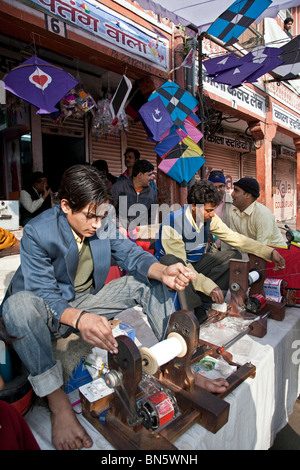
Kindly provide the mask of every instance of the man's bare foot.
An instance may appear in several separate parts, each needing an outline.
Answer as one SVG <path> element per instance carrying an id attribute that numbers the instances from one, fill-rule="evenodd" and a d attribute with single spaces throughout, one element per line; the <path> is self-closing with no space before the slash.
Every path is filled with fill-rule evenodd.
<path id="1" fill-rule="evenodd" d="M 93 445 L 93 441 L 78 421 L 71 405 L 68 397 L 62 389 L 59 389 L 47 396 L 49 405 L 52 415 L 51 414 L 52 430 L 52 440 L 54 447 L 58 450 L 72 450 L 91 447 Z"/>
<path id="2" fill-rule="evenodd" d="M 219 378 L 214 380 L 200 375 L 200 374 L 196 373 L 194 375 L 193 373 L 195 380 L 195 385 L 209 392 L 214 393 L 221 393 L 225 392 L 229 385 L 227 381 L 225 379 Z"/>

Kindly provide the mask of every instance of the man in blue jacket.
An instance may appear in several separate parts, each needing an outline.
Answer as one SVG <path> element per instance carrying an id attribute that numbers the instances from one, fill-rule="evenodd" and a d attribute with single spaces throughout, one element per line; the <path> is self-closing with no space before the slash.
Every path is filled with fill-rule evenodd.
<path id="1" fill-rule="evenodd" d="M 154 257 L 120 234 L 114 224 L 111 212 L 112 195 L 105 181 L 94 167 L 76 164 L 64 173 L 58 195 L 60 204 L 42 213 L 25 226 L 21 243 L 21 264 L 11 282 L 2 305 L 3 318 L 8 333 L 19 339 L 13 344 L 19 356 L 29 371 L 29 380 L 36 394 L 47 397 L 52 416 L 52 441 L 57 449 L 73 449 L 92 446 L 92 440 L 78 421 L 72 409 L 69 399 L 62 389 L 63 379 L 61 364 L 53 358 L 51 340 L 78 331 L 85 342 L 117 354 L 117 344 L 108 321 L 126 308 L 141 305 L 157 338 L 161 339 L 167 324 L 168 316 L 175 310 L 167 288 L 178 290 L 183 289 L 194 275 L 190 269 L 178 264 L 167 267 L 160 264 Z M 110 265 L 112 255 L 121 267 L 127 271 L 128 275 L 105 284 Z"/>

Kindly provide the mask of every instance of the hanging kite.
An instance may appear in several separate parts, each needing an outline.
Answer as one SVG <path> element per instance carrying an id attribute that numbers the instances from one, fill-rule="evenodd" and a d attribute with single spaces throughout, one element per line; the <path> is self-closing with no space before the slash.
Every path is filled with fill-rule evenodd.
<path id="1" fill-rule="evenodd" d="M 282 60 L 282 64 L 276 68 L 273 69 L 273 72 L 281 76 L 283 79 L 288 80 L 296 77 L 300 72 L 300 34 L 283 46 L 280 47 L 283 51 L 280 57 Z"/>
<path id="2" fill-rule="evenodd" d="M 237 87 L 245 83 L 253 83 L 261 76 L 271 71 L 276 67 L 283 63 L 282 58 L 281 60 L 280 55 L 283 49 L 259 46 L 243 57 L 239 59 L 239 64 L 234 66 L 229 69 L 230 59 L 225 63 L 225 70 L 221 71 L 215 74 L 213 81 L 231 86 L 232 88 Z"/>
<path id="3" fill-rule="evenodd" d="M 150 95 L 148 101 L 152 100 L 159 96 L 170 115 L 174 124 L 178 126 L 181 126 L 186 118 L 197 105 L 198 101 L 188 92 L 182 88 L 178 86 L 174 81 L 168 80 L 160 87 Z"/>
<path id="4" fill-rule="evenodd" d="M 172 136 L 171 140 L 165 139 L 167 143 L 164 150 L 162 145 L 159 150 L 162 154 L 172 143 L 177 141 L 174 146 L 163 155 L 163 161 L 159 164 L 158 168 L 179 183 L 187 182 L 188 183 L 198 170 L 202 167 L 205 162 L 204 158 L 202 156 L 202 151 L 198 145 L 188 136 L 183 139 L 179 136 Z"/>
<path id="5" fill-rule="evenodd" d="M 204 135 L 195 127 L 201 122 L 196 113 L 198 102 L 190 93 L 178 86 L 175 82 L 169 80 L 151 94 L 147 103 L 142 106 L 138 112 L 149 139 L 159 141 L 154 150 L 163 160 L 157 167 L 179 183 L 188 182 L 202 166 L 205 160 L 201 155 L 203 153 L 197 143 Z"/>
<path id="6" fill-rule="evenodd" d="M 164 133 L 168 131 L 171 127 L 174 124 L 170 115 L 159 96 L 158 96 L 151 101 L 150 101 L 145 104 L 140 108 L 138 113 L 142 123 L 146 131 L 149 138 L 154 141 L 160 141 Z"/>
<path id="7" fill-rule="evenodd" d="M 270 0 L 236 0 L 233 4 L 216 19 L 208 29 L 207 33 L 224 41 L 225 45 L 228 46 L 236 43 L 239 37 L 270 5 L 273 2 Z"/>
<path id="8" fill-rule="evenodd" d="M 22 63 L 7 73 L 3 79 L 5 85 L 5 89 L 24 100 L 39 108 L 36 114 L 50 114 L 59 110 L 54 106 L 73 88 L 78 84 L 78 81 L 67 72 L 62 69 L 43 60 L 35 56 L 33 56 Z"/>

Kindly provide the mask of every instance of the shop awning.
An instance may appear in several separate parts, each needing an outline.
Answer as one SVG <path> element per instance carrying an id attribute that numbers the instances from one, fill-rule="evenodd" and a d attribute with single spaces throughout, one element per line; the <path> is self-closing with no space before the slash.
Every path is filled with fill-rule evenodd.
<path id="1" fill-rule="evenodd" d="M 150 10 L 157 14 L 170 19 L 176 25 L 180 24 L 188 28 L 190 34 L 201 33 L 206 31 L 209 27 L 233 2 L 233 0 L 157 0 L 137 0 L 140 6 L 146 10 Z M 300 0 L 273 0 L 269 7 L 258 17 L 255 23 L 259 23 L 264 18 L 275 18 L 280 10 L 291 8 L 300 5 Z"/>

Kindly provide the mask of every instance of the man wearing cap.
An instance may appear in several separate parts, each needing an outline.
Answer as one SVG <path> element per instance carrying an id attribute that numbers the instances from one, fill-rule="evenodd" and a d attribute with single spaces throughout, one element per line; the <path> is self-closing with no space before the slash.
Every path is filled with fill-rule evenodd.
<path id="1" fill-rule="evenodd" d="M 232 198 L 230 194 L 226 192 L 226 180 L 225 176 L 223 172 L 219 170 L 212 170 L 209 175 L 208 180 L 212 182 L 218 191 L 222 199 L 220 203 L 216 209 L 215 209 L 214 213 L 219 216 L 222 221 L 230 228 L 230 223 L 232 208 L 233 210 Z M 230 249 L 230 246 L 218 239 L 215 243 L 219 250 Z"/>
<path id="2" fill-rule="evenodd" d="M 293 24 L 294 20 L 292 19 L 294 18 L 288 17 L 284 20 L 284 32 L 291 38 L 293 38 L 293 35 L 291 31 Z"/>
<path id="3" fill-rule="evenodd" d="M 232 194 L 233 203 L 234 207 L 231 216 L 231 228 L 237 232 L 256 240 L 265 245 L 273 246 L 286 247 L 286 243 L 276 223 L 274 214 L 265 206 L 255 200 L 259 197 L 260 193 L 259 185 L 256 179 L 252 178 L 242 178 L 233 183 L 234 187 Z"/>
<path id="4" fill-rule="evenodd" d="M 186 286 L 183 295 L 178 294 L 181 306 L 185 310 L 193 310 L 200 323 L 206 320 L 208 314 L 208 310 L 212 303 L 223 303 L 229 286 L 230 258 L 240 259 L 243 253 L 251 253 L 275 264 L 274 270 L 285 269 L 285 261 L 276 249 L 265 245 L 234 231 L 227 226 L 214 212 L 220 201 L 220 196 L 213 183 L 207 180 L 199 180 L 188 190 L 187 203 L 178 210 L 167 215 L 161 225 L 155 247 L 155 256 L 162 264 L 169 265 L 181 262 L 193 270 L 197 278 Z M 206 252 L 209 232 L 214 236 L 231 246 L 231 251 L 224 251 Z"/>

